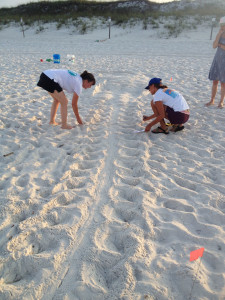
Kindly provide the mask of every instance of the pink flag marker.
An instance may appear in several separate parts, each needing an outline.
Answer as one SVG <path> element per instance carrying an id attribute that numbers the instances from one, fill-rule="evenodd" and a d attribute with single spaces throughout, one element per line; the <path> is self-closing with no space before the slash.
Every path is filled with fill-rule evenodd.
<path id="1" fill-rule="evenodd" d="M 190 261 L 193 261 L 198 259 L 198 258 L 203 256 L 204 248 L 200 248 L 200 249 L 195 250 L 191 252 L 190 253 Z"/>

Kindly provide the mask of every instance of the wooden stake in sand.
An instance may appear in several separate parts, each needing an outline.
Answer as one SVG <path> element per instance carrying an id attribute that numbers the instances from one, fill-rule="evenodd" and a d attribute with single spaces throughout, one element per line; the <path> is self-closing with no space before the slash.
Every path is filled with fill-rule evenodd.
<path id="1" fill-rule="evenodd" d="M 6 157 L 11 155 L 15 153 L 13 152 L 9 152 L 11 153 L 4 154 L 3 157 Z"/>
<path id="2" fill-rule="evenodd" d="M 210 41 L 212 38 L 213 28 L 215 24 L 216 20 L 216 18 L 212 18 L 211 32 L 210 37 Z"/>
<path id="3" fill-rule="evenodd" d="M 23 23 L 24 25 L 23 20 L 21 17 L 20 24 L 22 28 L 23 36 L 23 38 L 24 36 L 25 38 Z"/>
<path id="4" fill-rule="evenodd" d="M 109 16 L 108 20 L 109 28 L 109 38 L 110 40 L 111 32 L 111 18 Z"/>
<path id="5" fill-rule="evenodd" d="M 189 300 L 191 300 L 192 296 L 192 294 L 195 282 L 197 277 L 201 262 L 204 250 L 204 248 L 200 248 L 200 249 L 195 250 L 191 252 L 190 253 L 190 261 L 192 261 L 197 260 L 200 256 L 201 258 L 199 262 L 198 268 L 194 279 L 192 285 L 191 291 L 190 293 Z"/>

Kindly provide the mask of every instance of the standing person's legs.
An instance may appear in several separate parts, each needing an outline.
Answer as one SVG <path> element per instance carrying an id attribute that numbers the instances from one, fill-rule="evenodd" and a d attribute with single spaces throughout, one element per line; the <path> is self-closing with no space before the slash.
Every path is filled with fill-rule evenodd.
<path id="1" fill-rule="evenodd" d="M 219 81 L 217 80 L 213 80 L 212 89 L 211 95 L 211 99 L 210 102 L 207 103 L 206 106 L 209 106 L 214 104 L 215 98 L 217 92 L 218 86 Z"/>
<path id="2" fill-rule="evenodd" d="M 54 91 L 54 93 L 50 93 L 54 100 L 51 111 L 51 117 L 54 117 L 54 114 L 56 114 L 57 108 L 57 103 L 54 101 L 58 101 L 61 105 L 61 112 L 62 124 L 61 128 L 64 129 L 72 129 L 72 126 L 67 125 L 67 110 L 68 100 L 65 95 L 63 91 L 61 92 Z"/>
<path id="3" fill-rule="evenodd" d="M 225 83 L 222 83 L 221 81 L 221 96 L 220 101 L 218 106 L 219 108 L 223 108 L 223 103 L 225 96 Z"/>
<path id="4" fill-rule="evenodd" d="M 56 115 L 60 102 L 55 98 L 54 97 L 51 93 L 49 93 L 53 99 L 52 108 L 51 106 L 50 120 L 49 124 L 55 125 L 59 125 L 61 123 L 55 122 L 55 120 Z"/>
<path id="5" fill-rule="evenodd" d="M 68 101 L 60 85 L 57 83 L 52 79 L 51 79 L 43 73 L 40 75 L 40 79 L 37 84 L 39 86 L 45 90 L 50 94 L 53 99 L 53 103 L 51 109 L 50 124 L 58 125 L 58 124 L 55 120 L 56 113 L 58 108 L 59 104 L 61 104 L 61 112 L 62 124 L 61 128 L 64 129 L 71 129 L 72 127 L 68 125 L 67 124 L 67 109 Z"/>

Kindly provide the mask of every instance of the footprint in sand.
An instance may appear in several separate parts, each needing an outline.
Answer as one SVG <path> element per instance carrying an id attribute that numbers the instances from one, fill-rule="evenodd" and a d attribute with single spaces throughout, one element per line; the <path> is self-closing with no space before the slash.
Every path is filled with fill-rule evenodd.
<path id="1" fill-rule="evenodd" d="M 175 210 L 187 212 L 192 212 L 194 211 L 193 207 L 183 204 L 177 201 L 170 200 L 168 201 L 163 204 L 164 206 L 165 207 L 172 210 Z"/>
<path id="2" fill-rule="evenodd" d="M 24 187 L 28 185 L 29 183 L 30 176 L 26 174 L 21 176 L 20 176 L 18 180 L 16 181 L 16 185 L 22 187 Z"/>
<path id="3" fill-rule="evenodd" d="M 78 169 L 84 170 L 88 170 L 92 169 L 97 165 L 95 163 L 91 162 L 83 162 L 78 165 Z"/>
<path id="4" fill-rule="evenodd" d="M 52 193 L 52 188 L 41 188 L 40 192 L 40 196 L 43 198 L 48 198 Z"/>
<path id="5" fill-rule="evenodd" d="M 134 148 L 126 148 L 124 147 L 120 149 L 119 152 L 120 155 L 123 156 L 128 157 L 126 156 L 133 157 L 135 158 L 140 156 L 140 150 L 138 150 Z"/>
<path id="6" fill-rule="evenodd" d="M 80 181 L 80 182 L 76 180 L 68 180 L 66 183 L 67 188 L 70 189 L 79 189 L 85 187 L 86 181 L 87 180 L 83 181 Z"/>
<path id="7" fill-rule="evenodd" d="M 59 205 L 64 205 L 62 206 L 69 205 L 71 200 L 69 194 L 66 192 L 64 192 L 60 194 L 55 198 L 56 203 Z"/>
<path id="8" fill-rule="evenodd" d="M 88 262 L 83 262 L 81 268 L 82 288 L 77 286 L 75 292 L 75 296 L 80 295 L 77 297 L 73 299 L 93 299 L 93 292 L 99 294 L 99 297 L 94 297 L 98 300 L 102 299 L 104 298 L 103 294 L 100 293 L 104 293 L 107 289 L 107 283 L 105 274 L 104 270 L 101 266 L 96 263 L 97 264 L 92 264 Z"/>
<path id="9" fill-rule="evenodd" d="M 121 208 L 115 209 L 116 213 L 118 216 L 123 222 L 130 223 L 136 218 L 137 218 L 138 215 L 136 211 L 135 212 L 135 207 L 129 209 L 125 209 Z"/>
<path id="10" fill-rule="evenodd" d="M 136 189 L 135 191 L 135 188 L 131 189 L 130 187 L 124 188 L 119 190 L 119 197 L 121 197 L 121 198 L 126 200 L 130 202 L 138 202 L 143 200 L 143 196 L 141 192 L 138 190 Z"/>
<path id="11" fill-rule="evenodd" d="M 5 268 L 3 271 L 2 279 L 5 284 L 12 284 L 16 283 L 20 281 L 28 274 L 28 270 L 27 270 L 23 267 L 22 271 L 16 261 L 12 261 L 5 264 Z"/>
<path id="12" fill-rule="evenodd" d="M 90 176 L 88 171 L 78 170 L 72 170 L 71 173 L 71 177 L 75 177 L 75 178 L 77 177 L 80 178 L 78 177 L 83 178 L 85 179 L 85 178 Z"/>

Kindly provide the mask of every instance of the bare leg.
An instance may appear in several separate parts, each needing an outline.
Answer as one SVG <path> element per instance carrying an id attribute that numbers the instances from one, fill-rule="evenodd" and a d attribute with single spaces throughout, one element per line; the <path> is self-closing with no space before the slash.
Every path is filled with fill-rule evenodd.
<path id="1" fill-rule="evenodd" d="M 154 104 L 152 100 L 151 102 L 151 106 L 153 111 L 156 116 L 158 116 L 159 115 L 158 110 L 157 110 L 155 105 Z M 160 122 L 160 125 L 163 130 L 166 130 L 167 128 L 166 124 L 165 123 L 165 122 L 163 118 Z"/>
<path id="2" fill-rule="evenodd" d="M 223 103 L 225 96 L 225 83 L 222 83 L 221 81 L 221 98 L 219 103 L 218 108 L 223 108 Z"/>
<path id="3" fill-rule="evenodd" d="M 59 125 L 59 123 L 54 121 L 56 120 L 55 119 L 56 115 L 60 102 L 55 98 L 54 97 L 50 92 L 49 94 L 53 97 L 53 101 L 51 109 L 50 120 L 49 124 L 58 125 Z"/>
<path id="4" fill-rule="evenodd" d="M 210 102 L 206 103 L 206 106 L 210 106 L 214 104 L 215 98 L 217 92 L 218 86 L 219 81 L 215 80 L 213 82 L 212 89 L 211 98 Z"/>
<path id="5" fill-rule="evenodd" d="M 50 94 L 53 98 L 53 99 L 58 101 L 61 105 L 61 114 L 62 124 L 61 128 L 64 129 L 72 129 L 72 126 L 69 126 L 67 123 L 67 110 L 68 100 L 65 95 L 63 91 L 61 92 L 54 91 L 54 93 L 50 93 Z M 54 115 L 55 108 L 57 111 L 56 107 L 53 107 L 52 109 Z"/>

